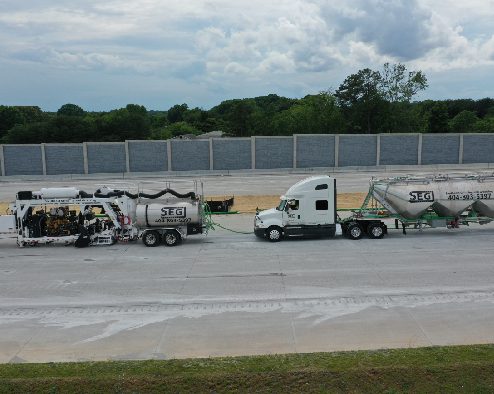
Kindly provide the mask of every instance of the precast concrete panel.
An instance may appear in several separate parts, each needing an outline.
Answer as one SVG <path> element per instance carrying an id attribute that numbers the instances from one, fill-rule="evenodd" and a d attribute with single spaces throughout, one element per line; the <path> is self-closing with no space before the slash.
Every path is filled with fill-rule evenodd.
<path id="1" fill-rule="evenodd" d="M 233 170 L 250 169 L 252 168 L 251 147 L 251 139 L 212 139 L 213 149 L 213 170 Z"/>
<path id="2" fill-rule="evenodd" d="M 380 135 L 380 165 L 418 165 L 418 151 L 419 135 L 394 135 Z"/>
<path id="3" fill-rule="evenodd" d="M 375 166 L 377 158 L 377 135 L 358 135 L 354 136 L 346 135 L 340 135 L 339 141 L 338 167 L 351 166 Z"/>
<path id="4" fill-rule="evenodd" d="M 129 165 L 130 172 L 151 172 L 168 171 L 168 162 L 167 145 L 166 141 L 128 141 Z"/>
<path id="5" fill-rule="evenodd" d="M 5 175 L 43 175 L 43 168 L 41 146 L 32 146 L 4 145 Z"/>
<path id="6" fill-rule="evenodd" d="M 209 140 L 184 140 L 182 141 L 171 141 L 171 148 L 172 166 L 171 170 L 176 171 L 183 171 L 206 170 L 210 170 L 209 145 Z"/>
<path id="7" fill-rule="evenodd" d="M 277 137 L 273 138 L 265 137 L 257 137 L 255 140 L 255 145 L 256 169 L 270 169 L 293 168 L 293 137 Z"/>
<path id="8" fill-rule="evenodd" d="M 463 163 L 494 163 L 494 135 L 490 134 L 481 135 L 475 134 L 464 134 L 463 139 Z"/>
<path id="9" fill-rule="evenodd" d="M 423 134 L 422 139 L 422 151 L 421 164 L 425 165 L 430 164 L 459 164 L 460 135 L 439 135 Z"/>
<path id="10" fill-rule="evenodd" d="M 335 139 L 334 135 L 312 136 L 305 136 L 297 135 L 296 158 L 296 167 L 299 168 L 324 167 L 334 167 L 335 163 L 335 159 L 334 155 L 335 151 Z"/>
<path id="11" fill-rule="evenodd" d="M 93 143 L 87 145 L 88 167 L 88 173 L 122 173 L 126 172 L 126 164 L 125 143 L 111 143 L 91 144 Z"/>
<path id="12" fill-rule="evenodd" d="M 83 148 L 81 144 L 73 145 L 64 145 L 66 144 L 55 145 L 47 144 L 45 147 L 45 153 L 46 171 L 47 175 L 68 174 L 84 174 L 84 163 Z"/>

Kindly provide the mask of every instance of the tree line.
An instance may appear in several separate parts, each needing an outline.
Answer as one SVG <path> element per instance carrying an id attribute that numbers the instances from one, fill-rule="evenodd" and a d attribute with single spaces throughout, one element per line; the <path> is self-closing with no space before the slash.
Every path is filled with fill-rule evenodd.
<path id="1" fill-rule="evenodd" d="M 106 112 L 89 112 L 74 104 L 63 104 L 56 113 L 46 112 L 35 106 L 0 106 L 0 142 L 6 144 L 100 141 L 115 141 L 176 138 L 185 135 L 197 135 L 219 129 L 231 137 L 246 137 L 254 135 L 272 135 L 358 133 L 443 133 L 494 132 L 494 101 L 491 97 L 478 100 L 460 99 L 413 101 L 414 96 L 428 87 L 427 77 L 420 71 L 407 71 L 405 66 L 399 63 L 392 65 L 386 63 L 381 70 L 362 69 L 346 78 L 337 89 L 324 91 L 298 99 L 282 97 L 274 94 L 259 97 L 227 100 L 208 110 L 197 108 L 189 108 L 187 104 L 177 104 L 166 110 L 160 111 L 148 110 L 142 105 L 130 104 L 125 107 Z"/>

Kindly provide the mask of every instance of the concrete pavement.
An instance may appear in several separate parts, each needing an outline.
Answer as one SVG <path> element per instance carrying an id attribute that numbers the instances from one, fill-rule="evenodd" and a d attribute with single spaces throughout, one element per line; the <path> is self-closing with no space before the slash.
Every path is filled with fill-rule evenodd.
<path id="1" fill-rule="evenodd" d="M 178 247 L 146 248 L 141 242 L 83 249 L 59 246 L 17 248 L 14 240 L 0 240 L 0 362 L 36 362 L 123 359 L 151 359 L 366 349 L 494 342 L 494 224 L 456 229 L 431 229 L 403 234 L 393 230 L 385 239 L 352 241 L 346 239 L 292 240 L 274 244 L 256 238 L 251 234 L 236 234 L 220 228 L 206 236 L 192 236 Z M 259 176 L 208 177 L 205 181 L 206 194 L 280 194 L 306 174 L 272 174 Z M 19 181 L 0 185 L 0 201 L 18 191 L 65 185 L 91 189 L 95 181 L 88 179 L 75 183 L 60 183 Z M 366 191 L 371 173 L 336 173 L 340 191 Z M 225 227 L 244 232 L 252 231 L 253 215 L 231 215 L 214 217 Z M 164 185 L 162 179 L 147 178 L 141 180 L 151 191 Z"/>
<path id="2" fill-rule="evenodd" d="M 494 342 L 494 274 L 493 255 L 494 225 L 450 230 L 410 231 L 407 236 L 394 231 L 385 239 L 352 241 L 345 239 L 294 240 L 273 244 L 246 234 L 236 234 L 220 229 L 208 235 L 191 237 L 177 248 L 147 248 L 140 243 L 81 249 L 59 246 L 20 249 L 6 240 L 0 241 L 0 362 L 27 362 L 192 357 L 365 349 Z M 239 230 L 249 230 L 252 220 L 249 214 L 216 218 L 227 227 Z"/>

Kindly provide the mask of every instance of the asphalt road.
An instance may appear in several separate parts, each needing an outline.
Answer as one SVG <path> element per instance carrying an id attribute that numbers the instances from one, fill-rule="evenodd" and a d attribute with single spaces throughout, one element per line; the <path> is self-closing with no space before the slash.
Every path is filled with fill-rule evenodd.
<path id="1" fill-rule="evenodd" d="M 0 362 L 34 362 L 119 359 L 150 359 L 366 349 L 494 342 L 494 224 L 450 230 L 433 229 L 402 234 L 398 231 L 392 232 L 384 239 L 351 241 L 346 239 L 291 240 L 273 244 L 248 234 L 233 233 L 220 228 L 206 236 L 193 236 L 177 247 L 146 248 L 141 242 L 81 249 L 59 246 L 18 248 L 13 240 L 0 240 Z M 280 194 L 294 182 L 289 175 L 253 177 L 250 185 L 245 178 L 224 184 L 211 178 L 208 184 L 214 194 L 229 183 L 240 194 L 252 194 L 261 185 L 272 185 L 272 191 Z M 217 222 L 236 231 L 251 232 L 253 219 L 251 215 L 216 216 Z M 366 174 L 346 174 L 339 182 L 348 191 L 365 191 L 367 179 L 359 186 Z"/>

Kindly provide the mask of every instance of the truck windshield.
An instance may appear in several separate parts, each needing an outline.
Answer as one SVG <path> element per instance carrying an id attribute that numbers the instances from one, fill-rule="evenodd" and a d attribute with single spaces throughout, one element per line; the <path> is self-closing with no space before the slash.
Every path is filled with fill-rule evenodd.
<path id="1" fill-rule="evenodd" d="M 280 203 L 276 209 L 280 211 L 283 211 L 285 208 L 287 201 L 288 200 L 281 200 Z"/>

